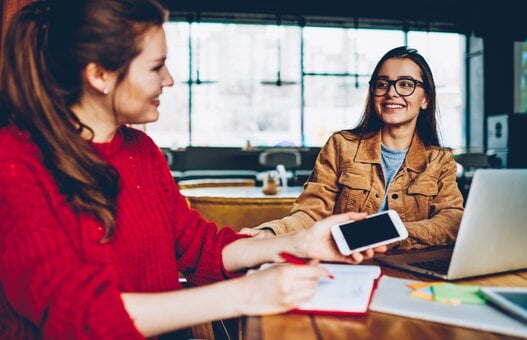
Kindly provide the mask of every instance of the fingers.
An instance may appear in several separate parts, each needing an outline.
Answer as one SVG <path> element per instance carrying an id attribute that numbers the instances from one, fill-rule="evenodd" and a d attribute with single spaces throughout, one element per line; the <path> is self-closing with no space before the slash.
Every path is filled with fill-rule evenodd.
<path id="1" fill-rule="evenodd" d="M 374 250 L 372 249 L 368 249 L 363 252 L 362 251 L 362 255 L 363 255 L 365 259 L 369 259 L 373 257 L 374 255 Z"/>
<path id="2" fill-rule="evenodd" d="M 287 311 L 298 307 L 310 301 L 313 297 L 315 295 L 318 284 L 318 281 L 313 284 L 306 285 L 300 286 L 296 286 L 295 289 L 282 296 L 282 304 L 285 306 L 283 311 Z"/>
<path id="3" fill-rule="evenodd" d="M 363 261 L 363 256 L 359 253 L 352 253 L 351 255 L 345 256 L 338 253 L 330 260 L 333 262 L 339 262 L 353 264 L 358 264 Z"/>
<path id="4" fill-rule="evenodd" d="M 243 228 L 237 233 L 240 234 L 252 236 L 256 235 L 258 231 L 258 230 L 250 228 Z"/>
<path id="5" fill-rule="evenodd" d="M 318 259 L 314 259 L 309 261 L 308 266 L 315 269 L 311 274 L 307 273 L 310 275 L 305 277 L 316 281 L 317 282 L 321 279 L 332 279 L 334 278 L 327 268 L 320 266 L 319 267 L 320 262 Z"/>
<path id="6" fill-rule="evenodd" d="M 239 234 L 246 235 L 250 236 L 254 238 L 263 238 L 267 237 L 274 236 L 272 233 L 266 230 L 255 229 L 251 228 L 243 228 L 237 233 Z"/>
<path id="7" fill-rule="evenodd" d="M 363 261 L 364 259 L 364 255 L 363 257 L 362 253 L 358 252 L 355 252 L 350 255 L 356 263 L 359 263 Z"/>
<path id="8" fill-rule="evenodd" d="M 368 214 L 365 212 L 351 212 L 347 213 L 351 216 L 349 216 L 350 220 L 355 220 L 353 221 L 360 220 L 361 220 L 365 218 Z"/>
<path id="9" fill-rule="evenodd" d="M 365 259 L 369 259 L 373 258 L 376 252 L 378 253 L 382 253 L 387 251 L 387 247 L 385 246 L 379 246 L 381 247 L 371 248 L 366 250 L 360 253 L 352 253 L 351 256 L 354 263 L 359 263 L 363 261 Z"/>
<path id="10" fill-rule="evenodd" d="M 336 261 L 352 264 L 357 264 L 361 263 L 364 259 L 365 257 L 362 253 L 358 252 L 354 252 L 347 256 L 340 255 L 340 258 Z"/>
<path id="11" fill-rule="evenodd" d="M 309 265 L 314 266 L 318 266 L 320 262 L 321 261 L 317 259 L 313 259 L 309 261 Z"/>
<path id="12" fill-rule="evenodd" d="M 352 257 L 355 262 L 359 263 L 363 261 L 365 259 L 369 259 L 373 258 L 376 252 L 381 253 L 388 251 L 386 246 L 379 246 L 381 247 L 371 248 L 366 250 L 360 253 L 352 253 L 351 257 Z"/>
<path id="13" fill-rule="evenodd" d="M 281 313 L 292 309 L 306 302 L 314 295 L 319 278 L 325 272 L 317 266 L 305 265 L 280 264 L 267 269 L 260 270 L 252 274 L 239 279 L 242 287 L 239 291 L 246 296 L 244 305 L 242 306 L 244 314 L 251 315 L 257 315 Z"/>
<path id="14" fill-rule="evenodd" d="M 307 302 L 315 293 L 318 283 L 320 279 L 328 278 L 330 274 L 325 268 L 318 266 L 318 261 L 313 261 L 306 265 L 299 265 L 285 264 L 270 268 L 277 273 L 272 273 L 276 280 L 274 285 L 277 293 L 277 301 L 280 306 L 281 311 L 287 311 Z"/>
<path id="15" fill-rule="evenodd" d="M 312 266 L 317 266 L 317 269 L 318 268 L 322 270 L 323 271 L 318 273 L 322 275 L 317 278 L 319 279 L 328 279 L 333 280 L 334 278 L 333 274 L 327 269 L 328 268 L 318 266 L 319 265 L 320 261 L 318 260 L 312 260 L 308 263 Z"/>
<path id="16" fill-rule="evenodd" d="M 388 249 L 389 248 L 385 245 L 383 246 L 377 247 L 373 249 L 375 251 L 373 252 L 383 253 L 387 251 Z"/>
<path id="17" fill-rule="evenodd" d="M 331 225 L 336 224 L 347 222 L 353 220 L 359 220 L 364 218 L 368 215 L 364 211 L 363 213 L 353 212 L 348 212 L 346 213 L 333 215 L 326 218 L 321 221 L 322 223 Z"/>

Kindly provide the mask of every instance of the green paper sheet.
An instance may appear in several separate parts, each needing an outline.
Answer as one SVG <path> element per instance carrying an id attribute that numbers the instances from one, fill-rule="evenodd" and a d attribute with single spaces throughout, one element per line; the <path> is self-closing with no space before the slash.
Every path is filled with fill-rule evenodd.
<path id="1" fill-rule="evenodd" d="M 447 283 L 445 284 L 436 284 L 432 285 L 432 292 L 433 292 L 435 301 L 444 303 L 459 304 L 484 304 L 486 299 L 480 294 L 479 289 L 481 287 L 474 285 L 460 285 Z"/>

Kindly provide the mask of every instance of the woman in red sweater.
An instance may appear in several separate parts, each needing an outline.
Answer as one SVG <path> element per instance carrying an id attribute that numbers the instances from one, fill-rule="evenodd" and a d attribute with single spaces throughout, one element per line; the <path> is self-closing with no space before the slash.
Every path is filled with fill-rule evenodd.
<path id="1" fill-rule="evenodd" d="M 245 315 L 284 312 L 306 301 L 313 295 L 318 280 L 329 275 L 315 260 L 308 266 L 279 266 L 242 277 L 245 270 L 265 262 L 283 262 L 278 254 L 285 250 L 301 257 L 356 263 L 373 254 L 372 250 L 346 258 L 336 253 L 329 234 L 331 224 L 364 217 L 358 214 L 336 215 L 308 230 L 275 238 L 249 239 L 225 228 L 218 232 L 215 224 L 207 221 L 190 209 L 176 187 L 160 149 L 145 134 L 124 124 L 153 122 L 158 118 L 159 99 L 163 88 L 174 83 L 165 65 L 167 49 L 162 25 L 167 13 L 155 0 L 94 0 L 60 1 L 37 1 L 22 9 L 14 18 L 8 30 L 0 67 L 1 109 L 0 120 L 0 333 L 2 338 L 138 338 L 155 336 L 207 321 Z M 184 273 L 190 282 L 201 287 L 181 290 L 177 272 Z M 238 278 L 217 283 L 232 276 Z"/>

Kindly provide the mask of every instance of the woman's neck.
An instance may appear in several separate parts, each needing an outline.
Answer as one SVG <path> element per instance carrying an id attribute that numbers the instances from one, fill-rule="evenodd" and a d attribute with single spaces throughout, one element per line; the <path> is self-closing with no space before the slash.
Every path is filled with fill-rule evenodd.
<path id="1" fill-rule="evenodd" d="M 70 108 L 78 118 L 80 122 L 91 129 L 93 132 L 93 137 L 89 130 L 84 129 L 82 133 L 83 138 L 90 139 L 94 142 L 99 143 L 105 143 L 112 140 L 119 126 L 118 122 L 117 122 L 113 113 L 107 109 L 105 103 L 95 100 L 81 100 L 79 104 L 75 104 Z"/>
<path id="2" fill-rule="evenodd" d="M 390 149 L 395 150 L 404 150 L 408 149 L 412 141 L 415 129 L 396 129 L 384 127 L 381 132 L 381 139 L 384 146 Z"/>

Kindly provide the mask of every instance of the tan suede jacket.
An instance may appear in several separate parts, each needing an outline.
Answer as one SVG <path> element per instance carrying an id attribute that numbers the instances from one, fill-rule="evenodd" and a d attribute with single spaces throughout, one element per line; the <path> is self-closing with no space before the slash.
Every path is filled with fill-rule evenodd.
<path id="1" fill-rule="evenodd" d="M 318 155 L 312 174 L 304 186 L 304 190 L 294 204 L 289 216 L 262 224 L 257 228 L 271 228 L 277 235 L 309 227 L 315 222 L 331 215 L 351 211 L 373 213 L 377 213 L 385 193 L 385 184 L 381 162 L 381 133 L 359 142 L 357 136 L 345 130 L 333 134 Z M 396 210 L 404 221 L 410 237 L 395 246 L 401 249 L 412 249 L 423 248 L 434 245 L 445 245 L 454 243 L 463 212 L 463 199 L 456 182 L 456 164 L 450 151 L 435 146 L 425 147 L 420 138 L 415 134 L 403 165 L 392 181 L 387 196 L 388 208 Z"/>

